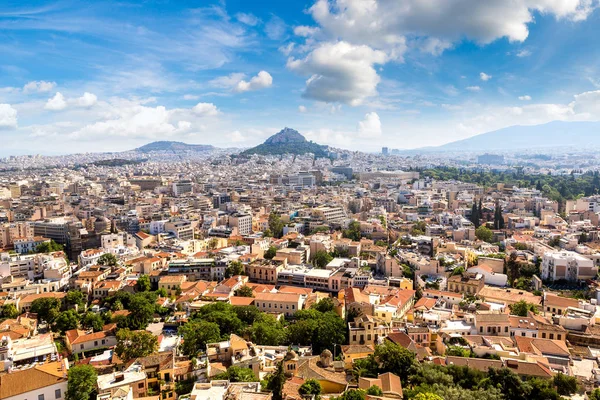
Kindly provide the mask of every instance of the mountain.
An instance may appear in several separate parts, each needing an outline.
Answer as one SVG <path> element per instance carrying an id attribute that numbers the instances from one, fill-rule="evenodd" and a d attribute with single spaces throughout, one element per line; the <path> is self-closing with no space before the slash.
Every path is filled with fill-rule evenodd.
<path id="1" fill-rule="evenodd" d="M 327 146 L 317 144 L 311 141 L 307 141 L 304 136 L 295 130 L 287 127 L 268 138 L 264 143 L 240 153 L 243 155 L 250 155 L 254 154 L 265 155 L 272 155 L 293 154 L 300 155 L 308 153 L 313 153 L 317 157 L 328 157 Z"/>
<path id="2" fill-rule="evenodd" d="M 190 144 L 174 141 L 156 141 L 135 149 L 135 151 L 146 153 L 156 151 L 168 151 L 179 152 L 184 151 L 205 152 L 210 151 L 214 149 L 214 147 L 210 145 Z"/>
<path id="3" fill-rule="evenodd" d="M 573 122 L 556 121 L 545 124 L 529 126 L 513 126 L 494 131 L 481 134 L 475 136 L 436 147 L 432 147 L 420 150 L 435 151 L 483 151 L 506 150 L 520 150 L 536 148 L 573 148 L 588 149 L 592 147 L 600 147 L 600 122 Z"/>

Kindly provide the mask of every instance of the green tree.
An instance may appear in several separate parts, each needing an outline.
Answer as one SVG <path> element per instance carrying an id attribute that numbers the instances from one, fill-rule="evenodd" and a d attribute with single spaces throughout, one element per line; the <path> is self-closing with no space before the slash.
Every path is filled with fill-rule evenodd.
<path id="1" fill-rule="evenodd" d="M 283 362 L 278 362 L 276 371 L 268 376 L 267 375 L 266 382 L 266 389 L 272 391 L 272 400 L 282 400 L 283 392 L 283 388 L 285 384 L 286 380 L 285 371 L 284 372 Z"/>
<path id="2" fill-rule="evenodd" d="M 98 258 L 97 263 L 99 265 L 112 266 L 116 266 L 118 262 L 118 261 L 117 257 L 113 254 L 109 253 L 105 253 Z"/>
<path id="3" fill-rule="evenodd" d="M 101 315 L 93 312 L 88 311 L 81 319 L 81 323 L 84 328 L 88 329 L 92 329 L 96 332 L 103 330 L 104 320 Z"/>
<path id="4" fill-rule="evenodd" d="M 482 225 L 477 228 L 475 233 L 477 238 L 480 240 L 490 243 L 492 241 L 493 237 L 493 232 L 488 228 L 484 225 Z"/>
<path id="5" fill-rule="evenodd" d="M 588 394 L 589 400 L 600 400 L 600 388 L 596 388 L 598 389 L 594 389 L 589 395 Z"/>
<path id="6" fill-rule="evenodd" d="M 400 377 L 404 386 L 408 380 L 409 375 L 416 364 L 416 361 L 414 353 L 390 341 L 385 341 L 383 345 L 376 346 L 373 356 L 379 363 L 380 372 L 390 372 L 394 373 Z"/>
<path id="7" fill-rule="evenodd" d="M 304 397 L 310 396 L 310 397 L 314 396 L 314 398 L 318 400 L 322 392 L 322 388 L 319 382 L 315 379 L 308 379 L 298 388 L 298 393 Z"/>
<path id="8" fill-rule="evenodd" d="M 141 275 L 138 279 L 136 283 L 136 290 L 140 292 L 145 292 L 150 291 L 151 287 L 151 284 L 150 279 L 148 275 Z"/>
<path id="9" fill-rule="evenodd" d="M 358 389 L 350 389 L 343 393 L 344 394 L 337 399 L 339 400 L 365 400 L 365 391 Z"/>
<path id="10" fill-rule="evenodd" d="M 310 307 L 322 313 L 324 313 L 330 311 L 335 311 L 335 305 L 331 297 L 327 297 L 322 299 L 316 303 L 315 303 Z"/>
<path id="11" fill-rule="evenodd" d="M 473 202 L 472 207 L 470 220 L 476 228 L 480 226 L 479 210 L 478 210 L 476 202 Z"/>
<path id="12" fill-rule="evenodd" d="M 213 379 L 218 380 L 228 380 L 231 382 L 257 382 L 258 380 L 251 368 L 244 368 L 236 366 L 230 366 L 225 373 L 219 374 L 213 377 Z"/>
<path id="13" fill-rule="evenodd" d="M 15 304 L 11 303 L 7 303 L 2 306 L 2 310 L 1 315 L 5 318 L 12 319 L 17 318 L 20 314 Z"/>
<path id="14" fill-rule="evenodd" d="M 131 297 L 127 309 L 132 312 L 127 317 L 127 327 L 133 330 L 141 330 L 146 328 L 153 318 L 156 307 L 155 306 L 155 300 L 153 301 L 143 295 L 143 293 L 137 293 Z"/>
<path id="15" fill-rule="evenodd" d="M 373 396 L 383 396 L 383 392 L 381 388 L 375 384 L 367 389 L 366 394 Z"/>
<path id="16" fill-rule="evenodd" d="M 271 212 L 268 221 L 269 229 L 272 233 L 275 238 L 280 238 L 283 236 L 283 232 L 284 224 L 281 220 L 280 216 L 276 213 L 275 212 Z"/>
<path id="17" fill-rule="evenodd" d="M 70 367 L 68 371 L 68 379 L 66 397 L 65 395 L 66 400 L 92 400 L 96 398 L 95 394 L 97 385 L 97 373 L 95 368 L 87 364 L 81 364 Z"/>
<path id="18" fill-rule="evenodd" d="M 317 268 L 325 268 L 326 265 L 333 260 L 333 258 L 329 253 L 324 250 L 318 250 L 314 255 L 312 260 L 312 264 Z"/>
<path id="19" fill-rule="evenodd" d="M 248 286 L 243 286 L 234 291 L 235 296 L 244 297 L 250 297 L 250 298 L 254 297 L 254 293 L 252 288 Z"/>
<path id="20" fill-rule="evenodd" d="M 221 335 L 219 327 L 216 323 L 204 321 L 190 321 L 179 328 L 179 333 L 183 338 L 182 350 L 183 354 L 189 357 L 195 357 L 200 353 L 206 351 L 206 344 L 217 342 L 221 339 Z"/>
<path id="21" fill-rule="evenodd" d="M 531 303 L 529 303 L 524 300 L 521 300 L 511 305 L 509 305 L 509 308 L 511 312 L 511 314 L 523 317 L 527 316 L 529 311 L 531 311 L 535 313 L 537 313 L 537 309 L 535 305 Z"/>
<path id="22" fill-rule="evenodd" d="M 63 333 L 69 330 L 78 328 L 79 318 L 77 313 L 73 310 L 68 310 L 59 313 L 54 322 L 53 330 Z"/>
<path id="23" fill-rule="evenodd" d="M 248 328 L 248 333 L 252 342 L 259 345 L 264 345 L 275 346 L 282 345 L 286 340 L 286 331 L 280 322 L 276 320 L 276 318 L 271 315 L 263 314 Z"/>
<path id="24" fill-rule="evenodd" d="M 273 246 L 270 246 L 266 252 L 265 250 L 264 257 L 264 258 L 269 260 L 274 258 L 276 256 L 277 248 Z"/>
<path id="25" fill-rule="evenodd" d="M 361 235 L 360 222 L 356 221 L 351 221 L 347 229 L 343 230 L 342 234 L 344 238 L 348 238 L 354 241 L 360 241 L 361 237 Z"/>
<path id="26" fill-rule="evenodd" d="M 86 304 L 86 299 L 84 295 L 81 291 L 77 290 L 69 290 L 65 297 L 65 303 L 68 309 L 77 306 L 78 310 L 80 310 L 84 308 Z"/>
<path id="27" fill-rule="evenodd" d="M 557 373 L 553 378 L 553 382 L 559 395 L 569 396 L 577 392 L 579 386 L 576 377 L 570 376 L 561 373 Z"/>
<path id="28" fill-rule="evenodd" d="M 120 329 L 117 333 L 117 344 L 115 348 L 115 352 L 122 360 L 127 361 L 136 358 L 145 357 L 152 354 L 158 350 L 158 338 L 151 333 L 144 330 L 134 331 L 127 329 Z"/>
<path id="29" fill-rule="evenodd" d="M 225 278 L 227 278 L 238 275 L 245 275 L 245 272 L 243 264 L 239 261 L 235 260 L 230 262 L 225 271 Z"/>
<path id="30" fill-rule="evenodd" d="M 414 398 L 414 400 L 445 400 L 436 394 L 428 392 L 429 393 L 418 393 Z"/>
<path id="31" fill-rule="evenodd" d="M 41 243 L 36 247 L 35 252 L 36 253 L 50 253 L 60 251 L 64 251 L 64 246 L 61 245 L 57 243 L 53 240 L 48 241 L 50 242 L 45 242 Z"/>
<path id="32" fill-rule="evenodd" d="M 33 313 L 37 314 L 38 320 L 41 321 L 45 321 L 48 323 L 53 323 L 58 316 L 62 305 L 60 300 L 56 298 L 44 297 L 45 298 L 40 298 L 33 301 L 30 310 Z"/>

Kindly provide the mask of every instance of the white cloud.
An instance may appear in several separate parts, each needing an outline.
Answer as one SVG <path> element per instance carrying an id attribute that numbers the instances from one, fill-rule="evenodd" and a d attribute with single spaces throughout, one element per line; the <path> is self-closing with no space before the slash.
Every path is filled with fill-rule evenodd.
<path id="1" fill-rule="evenodd" d="M 596 119 L 600 119 L 600 90 L 595 91 L 590 91 L 579 94 L 574 96 L 575 100 L 571 103 L 569 105 L 573 110 L 574 113 L 579 114 L 583 114 L 585 118 Z"/>
<path id="2" fill-rule="evenodd" d="M 294 34 L 298 36 L 305 37 L 309 37 L 313 36 L 320 31 L 318 27 L 314 27 L 302 25 L 303 26 L 298 26 L 294 28 Z"/>
<path id="3" fill-rule="evenodd" d="M 516 56 L 521 58 L 530 56 L 532 53 L 531 51 L 526 49 L 521 49 L 523 50 L 519 50 L 516 54 Z"/>
<path id="4" fill-rule="evenodd" d="M 272 77 L 267 71 L 261 71 L 249 81 L 241 80 L 237 83 L 234 90 L 237 92 L 243 92 L 257 90 L 270 87 L 273 81 Z"/>
<path id="5" fill-rule="evenodd" d="M 261 20 L 254 15 L 250 13 L 237 13 L 236 15 L 236 19 L 246 25 L 251 26 L 255 26 L 259 24 Z"/>
<path id="6" fill-rule="evenodd" d="M 360 137 L 367 138 L 372 138 L 381 136 L 382 132 L 380 118 L 376 112 L 371 112 L 366 114 L 363 120 L 359 122 L 358 127 L 358 132 Z"/>
<path id="7" fill-rule="evenodd" d="M 519 96 L 518 99 L 522 101 L 528 101 L 532 100 L 531 96 L 527 95 L 522 95 L 524 96 Z"/>
<path id="8" fill-rule="evenodd" d="M 294 50 L 295 44 L 294 42 L 291 42 L 284 46 L 280 46 L 278 49 L 281 53 L 287 56 L 289 56 L 292 52 Z"/>
<path id="9" fill-rule="evenodd" d="M 60 92 L 56 92 L 55 96 L 49 99 L 46 103 L 44 108 L 48 110 L 54 111 L 58 111 L 63 110 L 67 107 L 67 102 L 65 98 Z"/>
<path id="10" fill-rule="evenodd" d="M 78 98 L 73 100 L 74 105 L 81 107 L 88 108 L 94 106 L 97 102 L 97 96 L 94 94 L 87 92 L 85 92 L 82 96 Z"/>
<path id="11" fill-rule="evenodd" d="M 229 139 L 230 141 L 236 143 L 243 142 L 247 139 L 246 138 L 239 130 L 237 130 L 228 134 Z"/>
<path id="12" fill-rule="evenodd" d="M 485 73 L 486 72 L 481 72 L 479 76 L 482 81 L 489 81 L 492 77 L 492 76 Z"/>
<path id="13" fill-rule="evenodd" d="M 340 102 L 352 105 L 359 105 L 367 98 L 373 96 L 377 93 L 376 88 L 380 80 L 374 67 L 375 64 L 384 64 L 388 59 L 384 52 L 374 50 L 366 45 L 356 46 L 346 42 L 338 42 L 336 43 L 322 43 L 303 59 L 290 58 L 287 63 L 288 69 L 310 77 L 306 82 L 304 97 L 327 102 Z"/>
<path id="14" fill-rule="evenodd" d="M 184 100 L 196 100 L 200 98 L 200 96 L 196 95 L 189 94 L 185 94 L 183 97 Z"/>
<path id="15" fill-rule="evenodd" d="M 17 110 L 13 108 L 10 104 L 0 104 L 0 130 L 5 129 L 13 129 L 17 128 Z"/>
<path id="16" fill-rule="evenodd" d="M 443 109 L 445 109 L 451 111 L 457 111 L 462 110 L 463 107 L 459 105 L 455 104 L 449 104 L 445 103 L 441 105 Z"/>
<path id="17" fill-rule="evenodd" d="M 196 115 L 201 116 L 215 116 L 219 114 L 219 111 L 217 107 L 212 103 L 198 103 L 198 104 L 194 106 L 192 110 Z"/>
<path id="18" fill-rule="evenodd" d="M 301 113 L 303 113 L 307 112 L 307 108 L 303 105 L 301 105 L 298 107 L 298 111 Z"/>
<path id="19" fill-rule="evenodd" d="M 477 92 L 481 91 L 481 87 L 477 86 L 469 86 L 465 88 L 467 89 L 466 90 L 473 92 Z"/>
<path id="20" fill-rule="evenodd" d="M 230 89 L 234 87 L 242 80 L 247 76 L 243 73 L 231 73 L 230 75 L 218 77 L 211 80 L 208 83 L 210 86 L 225 89 Z"/>
<path id="21" fill-rule="evenodd" d="M 286 33 L 287 27 L 284 21 L 280 18 L 274 15 L 272 16 L 265 26 L 265 32 L 270 39 L 275 40 L 279 40 L 283 38 Z"/>
<path id="22" fill-rule="evenodd" d="M 24 93 L 36 92 L 40 93 L 44 93 L 52 91 L 56 86 L 56 82 L 38 81 L 31 81 L 24 85 L 23 90 Z"/>

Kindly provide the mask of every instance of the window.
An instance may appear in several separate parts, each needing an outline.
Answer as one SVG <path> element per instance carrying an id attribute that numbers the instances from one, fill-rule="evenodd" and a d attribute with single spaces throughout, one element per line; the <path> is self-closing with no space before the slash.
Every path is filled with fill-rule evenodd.
<path id="1" fill-rule="evenodd" d="M 38 400 L 44 400 L 44 394 L 40 394 L 39 396 L 38 394 Z"/>
<path id="2" fill-rule="evenodd" d="M 94 346 L 98 346 L 98 341 L 94 341 Z"/>
<path id="3" fill-rule="evenodd" d="M 55 399 L 60 399 L 62 396 L 61 389 L 56 389 L 55 392 Z"/>
<path id="4" fill-rule="evenodd" d="M 561 335 L 559 334 L 557 334 L 557 339 L 560 340 L 561 340 Z"/>
<path id="5" fill-rule="evenodd" d="M 143 383 L 139 383 L 138 386 L 139 389 L 143 389 L 144 387 L 144 383 L 142 382 Z"/>
<path id="6" fill-rule="evenodd" d="M 553 340 L 554 338 L 554 334 L 550 333 L 549 338 L 549 339 Z"/>
<path id="7" fill-rule="evenodd" d="M 546 338 L 546 333 L 542 333 L 542 338 L 546 339 L 544 338 Z"/>

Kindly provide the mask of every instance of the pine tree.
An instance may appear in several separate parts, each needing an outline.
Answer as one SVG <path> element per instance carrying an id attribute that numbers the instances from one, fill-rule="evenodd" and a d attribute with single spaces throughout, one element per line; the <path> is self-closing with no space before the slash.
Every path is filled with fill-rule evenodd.
<path id="1" fill-rule="evenodd" d="M 478 217 L 480 221 L 483 219 L 483 213 L 482 202 L 482 198 L 479 199 L 478 212 Z"/>
<path id="2" fill-rule="evenodd" d="M 471 219 L 470 219 L 474 226 L 477 227 L 479 226 L 479 212 L 477 208 L 477 203 L 475 202 L 473 202 L 471 213 Z"/>

